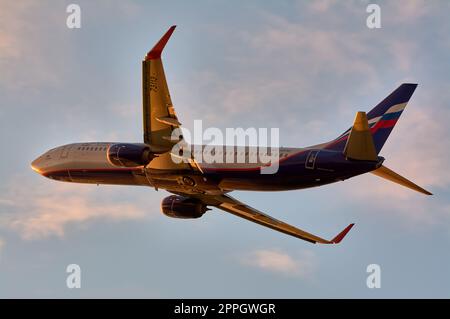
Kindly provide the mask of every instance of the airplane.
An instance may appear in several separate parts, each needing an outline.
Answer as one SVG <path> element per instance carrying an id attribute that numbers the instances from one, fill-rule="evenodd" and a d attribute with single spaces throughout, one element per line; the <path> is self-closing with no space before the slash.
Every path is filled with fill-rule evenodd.
<path id="1" fill-rule="evenodd" d="M 370 173 L 427 195 L 431 193 L 384 166 L 384 158 L 378 155 L 416 88 L 417 84 L 403 83 L 369 112 L 357 112 L 352 126 L 336 138 L 328 142 L 303 148 L 277 148 L 279 170 L 273 174 L 260 174 L 264 165 L 259 159 L 253 163 L 248 162 L 250 154 L 258 152 L 258 147 L 245 147 L 245 163 L 199 163 L 192 154 L 187 161 L 175 162 L 173 153 L 173 146 L 184 138 L 173 139 L 173 131 L 182 128 L 172 104 L 161 58 L 163 49 L 177 26 L 172 26 L 146 55 L 142 63 L 143 111 L 143 143 L 100 142 L 76 143 L 57 147 L 41 155 L 31 163 L 32 170 L 52 180 L 77 183 L 129 185 L 138 185 L 164 189 L 172 194 L 162 200 L 161 209 L 166 216 L 177 218 L 199 218 L 213 207 L 275 230 L 312 243 L 327 244 L 339 244 L 355 224 L 351 224 L 333 238 L 328 240 L 307 232 L 270 216 L 230 196 L 230 192 L 235 190 L 256 191 L 277 191 L 309 188 L 342 181 L 361 174 Z"/>

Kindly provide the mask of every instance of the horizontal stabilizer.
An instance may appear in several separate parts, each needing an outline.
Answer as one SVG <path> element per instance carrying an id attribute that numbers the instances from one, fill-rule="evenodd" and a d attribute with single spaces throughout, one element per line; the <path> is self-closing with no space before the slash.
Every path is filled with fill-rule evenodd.
<path id="1" fill-rule="evenodd" d="M 377 161 L 377 153 L 374 144 L 372 135 L 369 126 L 367 116 L 365 112 L 357 112 L 352 129 L 351 130 L 346 144 L 344 150 L 344 155 L 348 158 L 356 160 L 362 160 Z"/>
<path id="2" fill-rule="evenodd" d="M 396 173 L 388 168 L 382 165 L 381 167 L 371 172 L 373 174 L 388 180 L 406 187 L 424 194 L 428 195 L 432 195 L 432 193 L 431 193 L 412 182 Z"/>

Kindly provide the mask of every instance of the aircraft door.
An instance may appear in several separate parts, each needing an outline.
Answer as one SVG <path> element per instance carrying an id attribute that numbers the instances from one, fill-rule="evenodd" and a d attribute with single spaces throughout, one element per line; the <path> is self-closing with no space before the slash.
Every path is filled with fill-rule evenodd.
<path id="1" fill-rule="evenodd" d="M 63 159 L 67 158 L 70 150 L 72 146 L 70 145 L 66 146 L 63 146 L 61 152 L 60 158 Z"/>
<path id="2" fill-rule="evenodd" d="M 305 168 L 310 169 L 314 169 L 315 167 L 315 163 L 318 156 L 318 152 L 319 154 L 320 150 L 311 150 L 309 153 L 305 162 Z"/>

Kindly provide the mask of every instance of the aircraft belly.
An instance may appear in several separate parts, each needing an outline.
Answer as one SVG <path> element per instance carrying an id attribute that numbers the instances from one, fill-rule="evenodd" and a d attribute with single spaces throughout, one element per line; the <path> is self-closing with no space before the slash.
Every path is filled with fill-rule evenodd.
<path id="1" fill-rule="evenodd" d="M 76 183 L 99 184 L 122 185 L 139 185 L 148 186 L 150 185 L 147 179 L 137 171 L 126 169 L 61 169 L 63 170 L 52 171 L 45 174 L 48 178 L 56 180 Z"/>
<path id="2" fill-rule="evenodd" d="M 174 191 L 193 194 L 220 194 L 224 191 L 218 186 L 219 182 L 216 177 L 218 176 L 203 175 L 198 173 L 194 173 L 190 170 L 182 170 L 176 171 L 164 170 L 146 169 L 147 177 L 151 184 L 153 186 L 157 188 L 166 189 L 170 191 Z"/>
<path id="3" fill-rule="evenodd" d="M 301 189 L 319 186 L 331 183 L 338 181 L 339 180 L 333 177 L 313 178 L 302 178 L 298 177 L 294 178 L 288 178 L 284 179 L 276 178 L 272 176 L 272 178 L 256 178 L 252 179 L 240 178 L 224 178 L 219 185 L 223 190 L 237 190 L 260 191 L 277 191 Z"/>

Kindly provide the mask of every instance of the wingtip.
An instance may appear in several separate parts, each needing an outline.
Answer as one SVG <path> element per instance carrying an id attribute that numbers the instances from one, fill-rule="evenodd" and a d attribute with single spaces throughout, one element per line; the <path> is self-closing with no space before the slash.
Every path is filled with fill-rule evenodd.
<path id="1" fill-rule="evenodd" d="M 430 196 L 434 194 L 425 189 L 419 186 L 418 185 L 418 190 L 416 191 L 420 191 L 419 192 L 428 196 Z"/>
<path id="2" fill-rule="evenodd" d="M 145 58 L 145 61 L 150 60 L 152 60 L 161 58 L 161 55 L 164 48 L 170 38 L 176 27 L 176 25 L 172 25 L 156 44 L 147 54 Z"/>
<path id="3" fill-rule="evenodd" d="M 349 225 L 334 238 L 331 241 L 332 243 L 337 244 L 341 242 L 347 234 L 352 228 L 355 224 L 353 223 Z"/>

